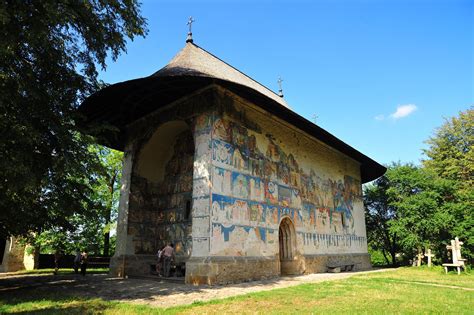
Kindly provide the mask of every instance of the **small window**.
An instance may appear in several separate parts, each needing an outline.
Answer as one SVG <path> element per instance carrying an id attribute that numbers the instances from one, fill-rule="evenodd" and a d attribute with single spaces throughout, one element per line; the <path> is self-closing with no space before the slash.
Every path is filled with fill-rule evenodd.
<path id="1" fill-rule="evenodd" d="M 191 211 L 191 202 L 189 199 L 186 203 L 186 209 L 185 216 L 185 220 L 189 220 L 190 219 Z"/>
<path id="2" fill-rule="evenodd" d="M 345 225 L 345 217 L 344 213 L 341 213 L 341 220 L 342 226 L 344 229 Z"/>

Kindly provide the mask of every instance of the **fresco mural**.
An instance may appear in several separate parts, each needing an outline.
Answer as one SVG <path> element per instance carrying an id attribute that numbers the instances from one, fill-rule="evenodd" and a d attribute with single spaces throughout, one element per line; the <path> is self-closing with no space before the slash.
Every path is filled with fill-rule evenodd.
<path id="1" fill-rule="evenodd" d="M 132 177 L 130 202 L 129 233 L 133 238 L 135 254 L 156 254 L 157 250 L 162 247 L 168 242 L 174 242 L 177 260 L 185 259 L 190 255 L 192 246 L 191 228 L 192 224 L 190 209 L 193 189 L 192 185 L 194 150 L 194 142 L 190 131 L 186 131 L 177 136 L 172 157 L 166 164 L 164 180 L 160 183 L 154 183 L 136 175 Z"/>
<path id="2" fill-rule="evenodd" d="M 255 252 L 267 251 L 269 255 L 276 254 L 267 249 L 279 250 L 276 246 L 271 247 L 265 246 L 270 242 L 278 242 L 278 224 L 283 216 L 289 216 L 294 223 L 298 236 L 305 246 L 312 246 L 316 248 L 332 246 L 345 247 L 357 244 L 364 245 L 365 237 L 354 236 L 354 225 L 353 210 L 355 201 L 360 200 L 362 194 L 360 181 L 347 175 L 340 179 L 327 178 L 311 169 L 304 170 L 291 152 L 285 152 L 272 135 L 260 133 L 246 128 L 231 118 L 224 115 L 215 117 L 212 126 L 212 144 L 213 184 L 211 225 L 212 231 L 211 253 L 215 255 L 250 255 Z"/>

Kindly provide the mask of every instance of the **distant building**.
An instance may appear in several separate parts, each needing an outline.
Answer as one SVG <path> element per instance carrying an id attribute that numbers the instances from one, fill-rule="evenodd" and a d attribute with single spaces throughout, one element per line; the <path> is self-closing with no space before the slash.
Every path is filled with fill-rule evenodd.
<path id="1" fill-rule="evenodd" d="M 0 272 L 11 272 L 23 270 L 30 270 L 34 269 L 35 263 L 34 255 L 27 252 L 25 245 L 20 243 L 16 238 L 12 237 L 6 240 L 0 240 Z"/>
<path id="2" fill-rule="evenodd" d="M 107 145 L 125 152 L 117 236 L 116 252 L 111 264 L 112 272 L 118 274 L 148 274 L 156 259 L 155 254 L 166 242 L 175 243 L 177 262 L 186 266 L 185 278 L 187 283 L 228 283 L 293 274 L 324 272 L 331 266 L 353 265 L 359 270 L 371 268 L 368 252 L 361 184 L 375 179 L 385 172 L 384 167 L 291 110 L 283 98 L 195 44 L 191 40 L 166 66 L 151 76 L 112 85 L 89 97 L 80 108 L 89 125 L 109 124 L 116 127 L 117 132 L 104 132 Z"/>

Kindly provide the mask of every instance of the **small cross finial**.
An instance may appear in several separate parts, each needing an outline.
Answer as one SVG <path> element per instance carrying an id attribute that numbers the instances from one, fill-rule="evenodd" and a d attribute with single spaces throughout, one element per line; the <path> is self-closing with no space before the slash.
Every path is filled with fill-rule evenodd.
<path id="1" fill-rule="evenodd" d="M 283 93 L 282 86 L 283 79 L 280 77 L 279 77 L 277 82 L 279 86 L 279 91 L 278 95 L 281 97 L 283 97 Z"/>
<path id="2" fill-rule="evenodd" d="M 187 37 L 186 42 L 191 42 L 191 43 L 193 42 L 192 33 L 192 23 L 196 21 L 191 17 L 193 16 L 190 16 L 188 21 L 187 24 L 189 27 L 189 31 Z"/>

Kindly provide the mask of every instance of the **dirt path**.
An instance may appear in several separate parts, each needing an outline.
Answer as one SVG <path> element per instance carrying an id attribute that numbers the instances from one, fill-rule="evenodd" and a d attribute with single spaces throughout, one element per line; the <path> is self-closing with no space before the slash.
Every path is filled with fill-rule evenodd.
<path id="1" fill-rule="evenodd" d="M 196 301 L 207 301 L 260 291 L 264 291 L 293 286 L 305 283 L 311 283 L 343 279 L 361 274 L 385 271 L 386 269 L 363 272 L 356 272 L 332 274 L 314 274 L 248 282 L 237 284 L 221 286 L 192 286 L 183 284 L 162 282 L 157 280 L 139 279 L 128 279 L 116 278 L 105 275 L 89 275 L 85 277 L 73 275 L 62 275 L 58 276 L 48 275 L 28 275 L 5 277 L 0 277 L 0 293 L 17 292 L 25 290 L 44 290 L 63 293 L 68 295 L 88 297 L 151 305 L 161 307 L 167 307 L 190 304 Z"/>

